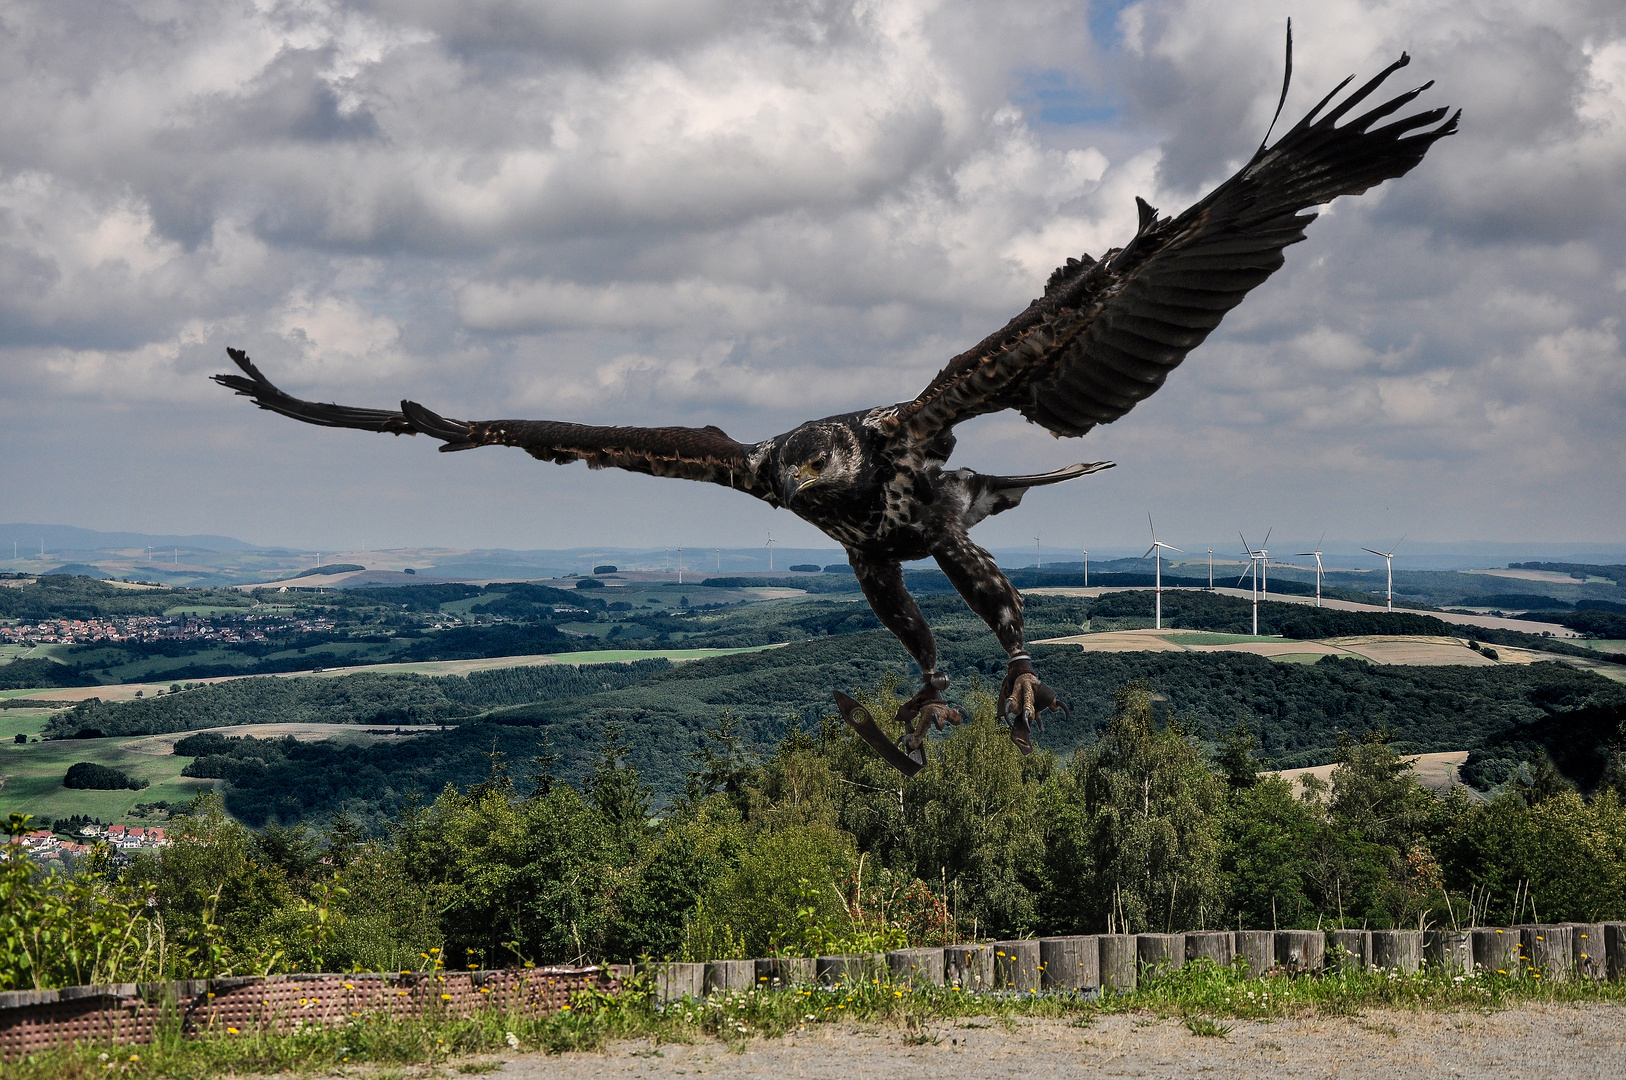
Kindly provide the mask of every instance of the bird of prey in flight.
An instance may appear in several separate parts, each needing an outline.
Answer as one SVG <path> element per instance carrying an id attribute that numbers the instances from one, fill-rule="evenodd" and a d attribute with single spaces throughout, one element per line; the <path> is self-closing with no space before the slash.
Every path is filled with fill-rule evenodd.
<path id="1" fill-rule="evenodd" d="M 924 766 L 927 729 L 962 722 L 961 712 L 945 702 L 932 631 L 904 584 L 901 563 L 932 557 L 971 609 L 987 623 L 1010 658 L 996 705 L 1018 749 L 1028 754 L 1041 713 L 1062 707 L 1036 674 L 1025 648 L 1021 597 L 968 531 L 985 518 L 1017 506 L 1026 491 L 1111 467 L 1109 462 L 1084 463 L 1037 475 L 994 476 L 949 466 L 957 423 L 1009 409 L 1060 437 L 1075 437 L 1120 418 L 1153 392 L 1245 296 L 1284 264 L 1283 249 L 1304 239 L 1314 208 L 1403 175 L 1418 164 L 1435 141 L 1455 132 L 1459 115 L 1437 107 L 1389 120 L 1433 84 L 1427 84 L 1351 113 L 1410 59 L 1403 56 L 1336 104 L 1351 75 L 1273 144 L 1267 139 L 1242 169 L 1177 217 L 1165 217 L 1138 198 L 1139 228 L 1127 244 L 1096 257 L 1070 258 L 1049 277 L 1044 294 L 997 332 L 950 361 L 915 399 L 814 420 L 761 442 L 741 443 L 718 428 L 590 426 L 554 420 L 454 420 L 407 400 L 391 411 L 301 401 L 282 392 L 238 349 L 227 352 L 243 373 L 213 377 L 265 409 L 311 424 L 438 438 L 443 452 L 495 445 L 519 447 L 537 459 L 720 484 L 795 513 L 843 546 L 871 608 L 920 667 L 921 687 L 896 714 L 904 733 L 894 744 L 851 697 L 835 695 L 846 719 L 893 765 L 910 774 Z M 1279 117 L 1291 74 L 1290 29 Z"/>

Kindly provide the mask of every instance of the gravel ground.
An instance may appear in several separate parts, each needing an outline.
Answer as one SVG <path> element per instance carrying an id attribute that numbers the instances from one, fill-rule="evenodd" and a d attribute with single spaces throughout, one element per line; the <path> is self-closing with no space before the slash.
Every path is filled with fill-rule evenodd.
<path id="1" fill-rule="evenodd" d="M 1181 1078 L 1207 1074 L 1261 1080 L 1287 1078 L 1374 1077 L 1392 1078 L 1482 1077 L 1506 1080 L 1541 1077 L 1574 1080 L 1626 1077 L 1626 1007 L 1588 1006 L 1528 1006 L 1495 1013 L 1369 1012 L 1357 1017 L 1292 1019 L 1269 1022 L 1235 1021 L 1228 1037 L 1196 1037 L 1178 1020 L 1129 1015 L 1101 1018 L 1081 1028 L 1064 1021 L 1018 1021 L 1008 1027 L 986 1017 L 941 1024 L 923 1033 L 936 1041 L 912 1046 L 899 1028 L 862 1026 L 826 1027 L 778 1040 L 751 1039 L 739 1053 L 719 1043 L 653 1046 L 646 1042 L 619 1043 L 605 1053 L 522 1056 L 508 1061 L 492 1076 L 557 1080 L 635 1080 L 679 1076 L 828 1080 L 926 1080 L 1019 1077 L 1036 1080 L 1087 1073 L 1098 1077 Z"/>

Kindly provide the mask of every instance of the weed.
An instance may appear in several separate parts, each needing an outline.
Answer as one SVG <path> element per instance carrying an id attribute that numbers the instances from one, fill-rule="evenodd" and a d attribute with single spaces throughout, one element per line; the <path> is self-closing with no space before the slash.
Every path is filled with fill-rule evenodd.
<path id="1" fill-rule="evenodd" d="M 482 1060 L 460 1063 L 457 1067 L 458 1073 L 466 1075 L 479 1075 L 494 1072 L 501 1068 L 502 1062 L 498 1060 Z"/>
<path id="2" fill-rule="evenodd" d="M 1229 1036 L 1233 1029 L 1231 1025 L 1223 1024 L 1211 1019 L 1199 1017 L 1188 1017 L 1185 1021 L 1186 1028 L 1193 1034 L 1202 1037 L 1210 1037 L 1225 1038 Z"/>

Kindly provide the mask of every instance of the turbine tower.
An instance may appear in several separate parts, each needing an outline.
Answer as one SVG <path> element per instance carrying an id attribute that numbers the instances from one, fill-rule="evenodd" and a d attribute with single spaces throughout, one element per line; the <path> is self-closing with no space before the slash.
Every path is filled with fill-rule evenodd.
<path id="1" fill-rule="evenodd" d="M 1258 625 L 1259 581 L 1259 563 L 1264 553 L 1262 549 L 1258 550 L 1252 549 L 1243 535 L 1239 531 L 1239 536 L 1242 540 L 1245 550 L 1250 559 L 1249 568 L 1239 576 L 1237 584 L 1239 588 L 1243 578 L 1252 575 L 1252 618 L 1253 636 L 1259 636 Z"/>
<path id="2" fill-rule="evenodd" d="M 1392 612 L 1392 557 L 1404 539 L 1404 535 L 1387 554 L 1370 548 L 1362 548 L 1367 552 L 1377 555 L 1385 559 L 1386 565 L 1387 586 L 1386 593 L 1386 611 Z"/>
<path id="3" fill-rule="evenodd" d="M 1036 570 L 1042 570 L 1042 553 L 1040 545 L 1040 537 L 1036 536 L 1034 537 L 1036 548 Z"/>
<path id="4" fill-rule="evenodd" d="M 768 553 L 769 565 L 768 569 L 770 573 L 773 571 L 773 558 L 772 545 L 777 542 L 772 538 L 770 530 L 766 544 Z"/>
<path id="5" fill-rule="evenodd" d="M 1318 540 L 1317 549 L 1311 552 L 1296 553 L 1295 557 L 1312 556 L 1316 559 L 1316 607 L 1321 608 L 1322 595 L 1321 595 L 1323 571 L 1322 557 L 1324 553 L 1320 548 L 1325 536 L 1325 530 L 1320 540 Z"/>
<path id="6" fill-rule="evenodd" d="M 1082 549 L 1084 564 L 1084 587 L 1088 589 L 1089 559 L 1089 554 L 1087 549 Z"/>
<path id="7" fill-rule="evenodd" d="M 1155 527 L 1149 514 L 1148 519 L 1152 537 L 1152 545 L 1142 557 L 1142 561 L 1156 552 L 1155 620 L 1154 629 L 1161 630 L 1161 551 L 1165 548 L 1178 552 L 1182 550 L 1162 542 L 1156 538 Z"/>

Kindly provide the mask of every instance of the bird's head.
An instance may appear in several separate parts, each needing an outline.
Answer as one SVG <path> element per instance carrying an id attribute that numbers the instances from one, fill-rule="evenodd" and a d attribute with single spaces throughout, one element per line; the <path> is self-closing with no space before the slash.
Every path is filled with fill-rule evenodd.
<path id="1" fill-rule="evenodd" d="M 817 421 L 802 425 L 785 437 L 778 454 L 781 499 L 787 507 L 800 500 L 816 499 L 823 493 L 836 490 L 856 482 L 859 478 L 862 454 L 853 432 L 845 425 L 829 421 Z"/>

